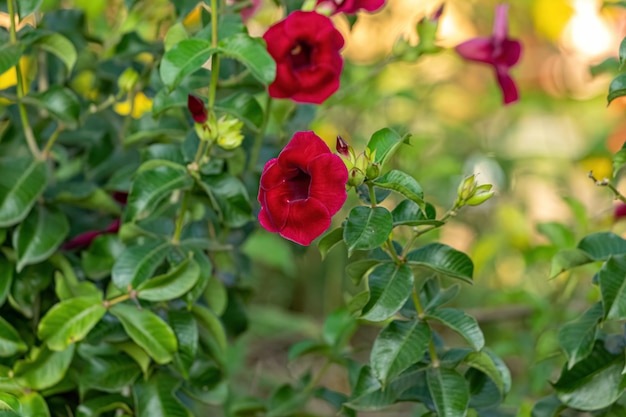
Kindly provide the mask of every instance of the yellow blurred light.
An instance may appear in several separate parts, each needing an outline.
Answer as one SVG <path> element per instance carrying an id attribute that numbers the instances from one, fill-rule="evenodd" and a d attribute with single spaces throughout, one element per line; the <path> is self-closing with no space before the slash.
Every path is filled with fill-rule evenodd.
<path id="1" fill-rule="evenodd" d="M 596 0 L 572 0 L 572 5 L 574 9 L 574 14 L 568 23 L 563 33 L 563 40 L 566 46 L 574 49 L 581 54 L 590 57 L 597 57 L 611 52 L 613 48 L 614 37 L 610 28 L 606 21 L 600 16 L 599 11 L 600 6 Z"/>
<path id="2" fill-rule="evenodd" d="M 17 83 L 17 76 L 16 67 L 12 67 L 0 75 L 0 90 L 6 89 L 15 86 Z M 26 80 L 28 72 L 30 68 L 30 59 L 26 57 L 20 57 L 20 65 L 22 77 Z M 27 89 L 28 87 L 28 83 L 24 83 Z"/>
<path id="3" fill-rule="evenodd" d="M 607 157 L 595 156 L 591 156 L 582 160 L 580 163 L 582 167 L 585 172 L 593 171 L 595 178 L 611 178 L 613 170 L 612 160 Z"/>
<path id="4" fill-rule="evenodd" d="M 561 35 L 565 27 L 574 13 L 570 0 L 534 0 L 532 11 L 533 19 L 537 31 L 546 37 L 551 40 L 557 40 Z"/>
<path id="5" fill-rule="evenodd" d="M 138 92 L 134 98 L 133 106 L 131 108 L 131 104 L 129 100 L 115 104 L 114 109 L 117 113 L 123 116 L 126 116 L 130 114 L 132 118 L 137 119 L 141 117 L 146 113 L 151 111 L 152 107 L 152 100 L 146 96 L 141 92 Z"/>

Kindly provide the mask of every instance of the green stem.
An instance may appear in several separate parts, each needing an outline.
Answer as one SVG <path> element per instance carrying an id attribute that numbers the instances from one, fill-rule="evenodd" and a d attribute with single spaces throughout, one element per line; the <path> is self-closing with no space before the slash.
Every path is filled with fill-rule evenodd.
<path id="1" fill-rule="evenodd" d="M 219 65 L 220 67 L 219 55 L 216 53 L 212 55 L 211 62 L 211 79 L 209 89 L 209 108 L 211 112 L 213 112 L 217 87 L 219 79 Z M 211 43 L 213 48 L 217 48 L 218 44 L 218 5 L 217 0 L 211 0 Z"/>
<path id="2" fill-rule="evenodd" d="M 424 318 L 424 311 L 419 299 L 418 291 L 414 288 L 412 292 L 412 299 L 414 303 L 415 308 L 419 318 L 425 321 L 428 325 L 428 323 Z M 433 367 L 437 368 L 440 364 L 433 338 L 431 337 L 429 341 L 429 351 Z"/>
<path id="3" fill-rule="evenodd" d="M 175 245 L 179 243 L 183 227 L 185 214 L 189 203 L 190 195 L 190 191 L 184 191 L 180 211 L 176 220 L 174 233 L 172 241 Z"/>
<path id="4" fill-rule="evenodd" d="M 459 208 L 458 204 L 455 201 L 455 205 L 444 214 L 441 219 L 437 220 L 442 224 L 427 226 L 421 229 L 416 228 L 415 226 L 413 235 L 405 246 L 405 252 L 407 252 L 413 245 L 418 238 L 426 233 L 441 227 L 444 225 L 449 218 L 454 216 Z"/>
<path id="5" fill-rule="evenodd" d="M 251 173 L 257 164 L 266 130 L 269 120 L 270 113 L 271 111 L 272 99 L 268 94 L 266 101 L 263 117 L 262 123 L 255 137 L 254 143 L 250 155 L 248 169 Z"/>
<path id="6" fill-rule="evenodd" d="M 391 237 L 388 237 L 387 242 L 386 240 L 385 244 L 393 260 L 396 265 L 400 265 L 402 262 L 397 253 L 393 244 Z"/>
<path id="7" fill-rule="evenodd" d="M 25 107 L 21 99 L 24 97 L 25 93 L 24 81 L 22 75 L 20 62 L 19 64 L 19 60 L 15 67 L 17 82 L 17 93 L 18 99 L 17 103 L 20 116 L 26 141 L 31 153 L 36 159 L 43 160 L 44 158 L 38 147 L 36 140 L 28 119 Z M 8 10 L 10 21 L 10 44 L 17 44 L 16 16 L 14 0 L 8 0 Z"/>
<path id="8" fill-rule="evenodd" d="M 377 206 L 377 201 L 373 184 L 371 182 L 367 182 L 367 187 L 368 187 L 371 204 L 371 207 L 374 208 Z"/>
<path id="9" fill-rule="evenodd" d="M 606 178 L 602 179 L 604 180 L 599 180 L 594 176 L 592 171 L 589 171 L 588 176 L 589 178 L 593 180 L 596 186 L 603 186 L 609 188 L 613 193 L 616 199 L 620 200 L 621 202 L 626 203 L 626 197 L 617 190 L 613 184 L 611 184 L 610 180 Z"/>
<path id="10" fill-rule="evenodd" d="M 329 359 L 326 359 L 325 363 L 324 364 L 318 373 L 307 385 L 304 389 L 303 392 L 307 394 L 309 394 L 318 384 L 329 368 L 332 363 Z"/>
<path id="11" fill-rule="evenodd" d="M 109 300 L 105 300 L 103 303 L 106 308 L 108 308 L 116 304 L 120 303 L 129 299 L 136 294 L 134 290 L 127 294 L 124 294 Z"/>
<path id="12" fill-rule="evenodd" d="M 50 137 L 47 142 L 43 150 L 43 156 L 47 158 L 49 154 L 52 147 L 56 141 L 60 133 L 63 129 L 61 125 L 60 124 Z"/>

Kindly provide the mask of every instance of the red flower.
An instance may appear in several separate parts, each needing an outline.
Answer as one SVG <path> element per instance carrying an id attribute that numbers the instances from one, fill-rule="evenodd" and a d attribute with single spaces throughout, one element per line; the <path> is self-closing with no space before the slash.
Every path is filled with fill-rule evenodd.
<path id="1" fill-rule="evenodd" d="M 192 116 L 195 122 L 201 124 L 207 121 L 208 113 L 203 101 L 197 97 L 193 95 L 189 94 L 187 103 L 188 109 Z"/>
<path id="2" fill-rule="evenodd" d="M 455 49 L 463 58 L 468 60 L 486 63 L 493 66 L 495 70 L 497 79 L 503 94 L 504 103 L 507 104 L 517 101 L 519 97 L 517 88 L 514 81 L 509 73 L 509 69 L 515 65 L 519 60 L 521 55 L 522 46 L 519 41 L 508 38 L 507 18 L 508 6 L 503 4 L 496 7 L 493 32 L 492 37 L 480 37 L 469 40 L 457 46 Z"/>
<path id="3" fill-rule="evenodd" d="M 305 246 L 324 232 L 330 226 L 331 218 L 343 205 L 347 197 L 345 185 L 348 178 L 346 166 L 338 156 L 333 154 L 323 140 L 310 131 L 308 132 L 297 132 L 278 157 L 267 162 L 261 176 L 258 200 L 261 205 L 259 220 L 262 226 L 270 232 L 278 233 L 283 237 Z"/>
<path id="4" fill-rule="evenodd" d="M 343 60 L 339 52 L 344 44 L 343 38 L 333 25 L 331 20 L 327 17 L 314 12 L 295 11 L 283 20 L 270 27 L 264 35 L 268 51 L 277 63 L 277 71 L 276 78 L 269 87 L 269 96 L 276 98 L 290 98 L 295 101 L 299 102 L 320 104 L 336 91 L 339 87 L 339 79 L 343 65 Z"/>
<path id="5" fill-rule="evenodd" d="M 370 12 L 376 11 L 383 7 L 385 0 L 317 0 L 317 6 L 330 9 L 332 14 L 341 13 L 350 14 L 354 14 L 361 9 Z"/>
<path id="6" fill-rule="evenodd" d="M 86 247 L 90 246 L 94 239 L 100 235 L 117 233 L 119 231 L 121 220 L 116 218 L 105 230 L 97 231 L 89 231 L 81 234 L 66 242 L 61 247 L 66 250 L 71 250 L 77 248 Z"/>
<path id="7" fill-rule="evenodd" d="M 625 217 L 626 217 L 626 205 L 625 203 L 621 203 L 615 207 L 614 210 L 614 220 L 617 221 Z"/>

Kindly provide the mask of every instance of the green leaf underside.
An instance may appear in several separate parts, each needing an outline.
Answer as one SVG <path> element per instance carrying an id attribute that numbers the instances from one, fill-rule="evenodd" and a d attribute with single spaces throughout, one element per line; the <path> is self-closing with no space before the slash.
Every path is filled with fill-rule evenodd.
<path id="1" fill-rule="evenodd" d="M 574 365 L 582 360 L 590 354 L 593 348 L 598 324 L 604 316 L 602 302 L 597 302 L 580 317 L 573 321 L 562 326 L 558 333 L 558 337 L 559 343 L 565 354 L 568 360 L 568 368 L 571 369 Z"/>
<path id="2" fill-rule="evenodd" d="M 427 372 L 427 382 L 429 390 L 439 416 L 452 417 L 465 417 L 469 400 L 469 391 L 466 380 L 454 370 L 440 367 L 441 368 L 430 368 Z"/>
<path id="3" fill-rule="evenodd" d="M 626 240 L 611 232 L 599 232 L 587 236 L 580 241 L 577 248 L 585 252 L 595 261 L 606 260 L 612 255 L 617 255 L 626 254 Z"/>
<path id="4" fill-rule="evenodd" d="M 626 254 L 620 256 L 610 257 L 603 265 L 598 274 L 598 280 L 602 297 L 602 303 L 604 310 L 604 316 L 609 319 L 616 319 L 621 320 L 626 319 Z"/>

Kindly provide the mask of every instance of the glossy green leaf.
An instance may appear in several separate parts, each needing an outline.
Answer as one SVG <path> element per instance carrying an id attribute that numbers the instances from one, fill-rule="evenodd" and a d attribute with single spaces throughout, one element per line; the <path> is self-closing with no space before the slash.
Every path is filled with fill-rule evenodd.
<path id="1" fill-rule="evenodd" d="M 0 357 L 9 357 L 27 350 L 27 346 L 23 341 L 17 331 L 11 324 L 1 317 L 0 318 Z"/>
<path id="2" fill-rule="evenodd" d="M 101 292 L 94 283 L 87 281 L 77 282 L 79 281 L 73 282 L 67 278 L 64 274 L 59 271 L 56 271 L 54 276 L 55 284 L 55 292 L 58 298 L 62 301 L 78 297 L 101 298 Z"/>
<path id="3" fill-rule="evenodd" d="M 43 92 L 30 95 L 24 98 L 25 103 L 31 104 L 47 111 L 56 119 L 67 127 L 72 129 L 77 126 L 81 110 L 81 106 L 78 98 L 74 92 L 68 88 L 58 85 L 53 85 Z"/>
<path id="4" fill-rule="evenodd" d="M 613 178 L 617 178 L 621 170 L 626 164 L 626 149 L 623 145 L 622 148 L 617 152 L 613 155 L 613 159 L 612 163 L 613 167 Z"/>
<path id="5" fill-rule="evenodd" d="M 218 49 L 212 47 L 210 42 L 198 39 L 186 39 L 179 42 L 165 53 L 162 59 L 160 67 L 160 75 L 164 84 L 171 90 L 176 88 L 183 78 L 201 68 Z"/>
<path id="6" fill-rule="evenodd" d="M 166 52 L 182 41 L 190 38 L 182 22 L 178 22 L 170 27 L 167 32 L 164 39 L 164 48 Z"/>
<path id="7" fill-rule="evenodd" d="M 140 246 L 132 246 L 123 251 L 115 263 L 111 273 L 113 282 L 117 288 L 123 291 L 128 291 L 129 286 L 135 288 L 152 276 L 156 270 L 163 261 L 172 248 L 170 242 L 152 241 Z"/>
<path id="8" fill-rule="evenodd" d="M 172 163 L 156 166 L 152 166 L 151 169 L 142 169 L 136 176 L 131 188 L 124 218 L 127 221 L 135 221 L 145 217 L 156 207 L 159 202 L 176 190 L 190 187 L 193 182 L 192 178 L 188 175 L 185 167 Z"/>
<path id="9" fill-rule="evenodd" d="M 565 249 L 556 253 L 552 259 L 551 264 L 550 278 L 554 278 L 563 272 L 578 266 L 593 262 L 593 259 L 586 252 L 579 249 Z"/>
<path id="10" fill-rule="evenodd" d="M 615 99 L 622 96 L 626 95 L 626 73 L 621 73 L 616 76 L 610 83 L 609 88 L 607 99 L 609 104 Z"/>
<path id="11" fill-rule="evenodd" d="M 14 45 L 8 42 L 0 45 L 0 74 L 2 74 L 18 64 L 23 52 L 23 46 L 18 44 Z"/>
<path id="12" fill-rule="evenodd" d="M 50 417 L 50 411 L 46 402 L 46 401 L 42 395 L 36 392 L 29 392 L 31 393 L 26 393 L 19 399 L 21 406 L 22 413 L 24 416 L 35 417 Z"/>
<path id="13" fill-rule="evenodd" d="M 571 369 L 563 368 L 560 378 L 553 386 L 560 401 L 570 407 L 587 411 L 597 410 L 607 407 L 618 399 L 626 386 L 626 380 L 622 372 L 625 362 L 623 352 L 612 354 L 605 349 L 602 341 L 596 341 L 593 350 L 586 358 L 574 365 Z"/>
<path id="14" fill-rule="evenodd" d="M 117 304 L 110 308 L 110 312 L 119 319 L 125 330 L 132 340 L 145 350 L 157 363 L 164 364 L 172 361 L 174 353 L 178 350 L 178 346 L 176 337 L 171 327 L 155 314 L 146 309 L 139 309 L 133 306 L 124 304 Z"/>
<path id="15" fill-rule="evenodd" d="M 421 187 L 415 179 L 409 175 L 399 170 L 391 170 L 374 181 L 374 184 L 379 187 L 396 191 L 417 204 L 421 208 L 425 209 L 425 203 L 423 200 L 423 192 Z"/>
<path id="16" fill-rule="evenodd" d="M 4 304 L 9 294 L 13 280 L 14 270 L 15 267 L 13 263 L 3 256 L 0 256 L 0 307 Z"/>
<path id="17" fill-rule="evenodd" d="M 425 316 L 429 319 L 435 319 L 456 332 L 464 338 L 477 351 L 482 349 L 485 343 L 483 334 L 476 320 L 461 310 L 448 308 L 443 308 L 431 311 Z"/>
<path id="18" fill-rule="evenodd" d="M 220 53 L 228 57 L 233 58 L 239 61 L 250 70 L 251 75 L 263 84 L 268 85 L 273 82 L 276 76 L 276 64 L 273 58 L 270 56 L 264 43 L 260 38 L 253 38 L 246 34 L 236 34 L 220 41 L 219 46 Z"/>
<path id="19" fill-rule="evenodd" d="M 29 213 L 36 200 L 46 187 L 48 179 L 48 170 L 46 162 L 42 161 L 35 161 L 29 158 L 9 158 L 0 161 L 0 227 L 9 227 L 23 220 Z"/>
<path id="20" fill-rule="evenodd" d="M 115 348 L 131 357 L 134 361 L 141 369 L 144 375 L 149 375 L 149 369 L 152 364 L 152 360 L 145 350 L 132 341 L 126 339 L 126 341 L 113 344 Z"/>
<path id="21" fill-rule="evenodd" d="M 385 327 L 378 335 L 373 345 L 370 356 L 370 365 L 376 376 L 384 387 L 394 378 L 409 367 L 421 361 L 428 347 L 431 337 L 430 327 L 422 320 L 402 321 L 394 320 Z"/>
<path id="22" fill-rule="evenodd" d="M 602 302 L 605 318 L 622 320 L 626 319 L 626 254 L 621 256 L 611 257 L 604 263 L 598 274 L 598 280 L 602 297 Z"/>
<path id="23" fill-rule="evenodd" d="M 388 238 L 393 228 L 391 213 L 383 207 L 372 207 L 358 206 L 351 210 L 344 228 L 343 237 L 348 249 L 349 255 L 355 250 L 368 250 L 373 249 L 383 244 Z"/>
<path id="24" fill-rule="evenodd" d="M 8 393 L 0 392 L 0 411 L 21 411 L 21 406 L 19 402 L 18 398 L 13 395 Z M 11 416 L 16 415 L 14 416 L 19 416 L 19 414 L 0 414 L 0 416 L 5 417 L 10 415 Z"/>
<path id="25" fill-rule="evenodd" d="M 373 134 L 368 143 L 367 147 L 371 152 L 375 152 L 374 161 L 382 166 L 393 154 L 403 142 L 408 142 L 408 136 L 401 137 L 400 135 L 391 129 L 387 128 L 383 128 Z"/>
<path id="26" fill-rule="evenodd" d="M 160 371 L 153 374 L 149 380 L 138 379 L 133 385 L 132 390 L 136 413 L 136 417 L 193 417 L 193 414 L 186 408 L 181 403 L 176 397 L 174 393 L 180 385 L 180 380 L 165 372 Z"/>
<path id="27" fill-rule="evenodd" d="M 430 368 L 427 372 L 427 384 L 436 409 L 439 416 L 452 417 L 465 417 L 467 413 L 467 408 L 469 401 L 469 391 L 467 383 L 465 379 L 453 369 L 439 368 Z"/>
<path id="28" fill-rule="evenodd" d="M 443 222 L 436 220 L 436 211 L 433 205 L 426 203 L 424 205 L 424 210 L 422 210 L 418 204 L 413 201 L 407 199 L 400 202 L 392 211 L 393 225 L 396 226 L 404 225 L 409 226 L 413 226 L 430 225 L 439 226 L 443 224 Z"/>
<path id="29" fill-rule="evenodd" d="M 580 317 L 573 321 L 562 326 L 559 330 L 558 334 L 559 344 L 567 356 L 569 369 L 589 355 L 593 348 L 598 324 L 604 316 L 602 302 L 597 302 Z"/>
<path id="30" fill-rule="evenodd" d="M 343 240 L 343 227 L 339 227 L 325 234 L 318 242 L 318 246 L 322 260 L 324 260 L 328 252 L 340 242 Z"/>
<path id="31" fill-rule="evenodd" d="M 553 394 L 546 397 L 540 399 L 534 406 L 531 413 L 531 417 L 559 417 L 561 412 L 567 407 Z"/>
<path id="32" fill-rule="evenodd" d="M 424 373 L 411 373 L 405 376 L 401 376 L 392 381 L 388 386 L 383 387 L 375 376 L 373 370 L 368 366 L 363 366 L 360 371 L 355 382 L 351 398 L 344 406 L 354 410 L 365 411 L 371 411 L 382 410 L 397 402 L 400 396 L 408 389 L 415 385 L 416 381 L 424 379 Z"/>
<path id="33" fill-rule="evenodd" d="M 120 410 L 129 414 L 132 414 L 132 410 L 130 407 L 128 398 L 118 394 L 112 394 L 108 395 L 104 395 L 89 399 L 81 403 L 77 408 L 76 413 L 76 417 L 98 417 L 106 412 Z"/>
<path id="34" fill-rule="evenodd" d="M 96 237 L 91 243 L 88 249 L 81 252 L 81 265 L 87 277 L 93 280 L 99 280 L 110 275 L 113 267 L 116 261 L 124 251 L 125 247 L 120 241 L 117 236 L 107 234 Z"/>
<path id="35" fill-rule="evenodd" d="M 361 318 L 367 320 L 376 322 L 385 320 L 391 317 L 398 311 L 399 311 L 411 294 L 414 281 L 414 277 L 412 272 L 406 264 L 397 265 L 389 263 L 378 266 L 369 274 L 368 280 L 368 284 L 370 292 L 370 298 L 367 304 L 363 309 Z"/>
<path id="36" fill-rule="evenodd" d="M 224 173 L 219 175 L 202 175 L 201 180 L 199 184 L 205 191 L 211 199 L 220 219 L 226 226 L 235 228 L 240 227 L 252 220 L 252 210 L 247 191 L 243 183 L 235 176 Z"/>
<path id="37" fill-rule="evenodd" d="M 191 259 L 187 259 L 165 274 L 150 279 L 144 282 L 137 287 L 137 294 L 139 298 L 152 301 L 164 301 L 173 299 L 181 296 L 192 289 L 199 277 L 200 273 L 199 264 Z"/>
<path id="38" fill-rule="evenodd" d="M 491 357 L 484 351 L 478 352 L 470 352 L 463 361 L 464 363 L 488 376 L 494 383 L 502 396 L 506 393 L 503 379 L 498 368 Z"/>
<path id="39" fill-rule="evenodd" d="M 72 43 L 66 37 L 59 33 L 51 33 L 38 37 L 33 44 L 48 52 L 52 53 L 64 63 L 68 72 L 71 72 L 77 60 L 77 54 L 76 49 Z"/>
<path id="40" fill-rule="evenodd" d="M 206 287 L 203 293 L 204 298 L 211 309 L 216 315 L 221 316 L 227 308 L 228 302 L 228 292 L 223 282 L 215 275 L 211 275 L 206 284 Z"/>
<path id="41" fill-rule="evenodd" d="M 178 340 L 178 350 L 175 355 L 174 361 L 185 378 L 189 378 L 189 372 L 197 355 L 199 343 L 198 326 L 193 316 L 189 311 L 179 310 L 170 310 L 168 313 L 168 320 Z"/>
<path id="42" fill-rule="evenodd" d="M 16 268 L 18 273 L 27 265 L 38 263 L 48 258 L 61 244 L 65 239 L 69 232 L 70 227 L 67 218 L 60 210 L 55 207 L 49 207 L 38 205 L 30 213 L 23 222 L 18 225 L 13 236 L 13 245 L 16 250 L 18 260 Z"/>
<path id="43" fill-rule="evenodd" d="M 626 254 L 626 240 L 611 232 L 601 232 L 588 235 L 579 242 L 577 248 L 585 252 L 595 261 L 606 260 L 612 255 L 617 255 Z"/>
<path id="44" fill-rule="evenodd" d="M 205 307 L 197 304 L 194 304 L 191 311 L 200 327 L 199 330 L 200 339 L 212 352 L 216 361 L 221 362 L 226 351 L 227 347 L 227 343 L 225 329 L 217 316 L 212 311 Z"/>
<path id="45" fill-rule="evenodd" d="M 382 263 L 381 261 L 372 259 L 362 259 L 351 263 L 346 266 L 346 275 L 355 285 L 359 285 L 363 277 L 372 269 L 376 266 Z"/>
<path id="46" fill-rule="evenodd" d="M 456 297 L 460 290 L 460 285 L 456 284 L 446 288 L 438 291 L 428 302 L 424 309 L 428 312 L 437 308 L 447 303 Z"/>
<path id="47" fill-rule="evenodd" d="M 333 347 L 338 351 L 345 347 L 349 340 L 357 329 L 357 319 L 345 308 L 339 308 L 329 314 L 324 322 L 322 329 L 322 338 L 326 344 Z"/>
<path id="48" fill-rule="evenodd" d="M 81 297 L 77 298 L 72 298 L 61 302 L 53 306 L 42 319 L 38 327 L 38 334 L 41 340 L 45 341 L 49 348 L 57 351 L 64 350 L 70 345 L 83 339 L 104 315 L 106 313 L 106 309 L 102 303 L 101 299 L 92 297 Z"/>
<path id="49" fill-rule="evenodd" d="M 299 392 L 290 385 L 288 384 L 284 384 L 279 387 L 272 393 L 266 415 L 268 417 L 288 417 L 293 415 L 305 405 L 307 398 L 303 392 Z"/>
<path id="50" fill-rule="evenodd" d="M 17 0 L 17 5 L 19 17 L 22 19 L 38 10 L 43 0 Z"/>
<path id="51" fill-rule="evenodd" d="M 80 382 L 82 386 L 102 391 L 114 393 L 119 391 L 133 383 L 141 373 L 141 369 L 133 359 L 124 353 L 118 353 L 109 355 L 91 355 L 86 358 L 86 365 L 81 369 L 80 378 Z"/>
<path id="52" fill-rule="evenodd" d="M 466 254 L 446 245 L 439 243 L 431 243 L 408 253 L 406 257 L 409 265 L 423 267 L 430 269 L 440 274 L 454 278 L 470 283 L 472 283 L 473 267 L 473 262 Z"/>
<path id="53" fill-rule="evenodd" d="M 68 369 L 74 355 L 74 349 L 75 345 L 71 345 L 63 351 L 52 351 L 45 347 L 40 348 L 27 359 L 16 361 L 14 368 L 14 373 L 15 379 L 21 386 L 35 390 L 42 390 L 53 386 L 62 380 Z"/>

